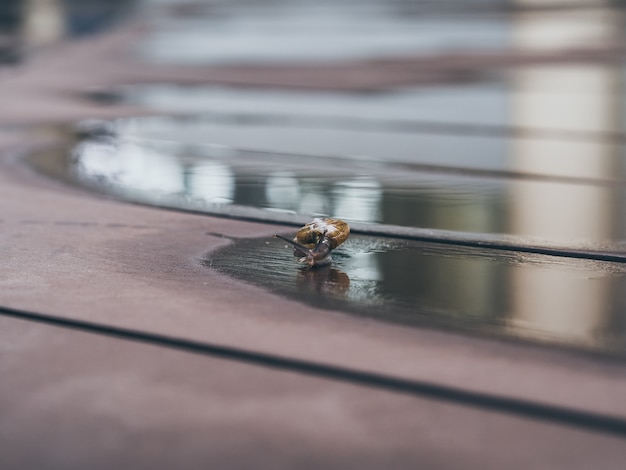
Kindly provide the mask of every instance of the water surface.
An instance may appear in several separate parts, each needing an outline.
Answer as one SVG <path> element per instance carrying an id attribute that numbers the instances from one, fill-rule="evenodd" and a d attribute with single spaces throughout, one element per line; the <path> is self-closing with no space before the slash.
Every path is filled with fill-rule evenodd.
<path id="1" fill-rule="evenodd" d="M 290 248 L 279 239 L 239 239 L 229 246 L 206 256 L 204 264 L 227 274 L 317 307 L 342 310 L 361 316 L 408 325 L 440 327 L 468 332 L 514 338 L 623 356 L 626 352 L 626 264 L 583 260 L 392 239 L 381 237 L 352 236 L 347 242 L 335 250 L 331 267 L 310 268 L 297 264 Z"/>

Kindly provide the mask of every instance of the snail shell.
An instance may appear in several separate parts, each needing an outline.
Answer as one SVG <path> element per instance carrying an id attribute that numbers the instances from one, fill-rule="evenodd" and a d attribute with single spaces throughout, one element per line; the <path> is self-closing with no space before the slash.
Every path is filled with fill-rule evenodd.
<path id="1" fill-rule="evenodd" d="M 329 218 L 316 218 L 312 222 L 308 223 L 299 230 L 293 240 L 289 240 L 279 235 L 274 235 L 288 242 L 294 247 L 294 255 L 300 257 L 299 261 L 307 264 L 311 266 L 318 265 L 324 265 L 331 262 L 330 252 L 342 243 L 348 238 L 350 231 L 349 225 L 345 222 L 339 219 Z"/>
<path id="2" fill-rule="evenodd" d="M 350 231 L 349 225 L 345 222 L 339 219 L 329 218 L 315 218 L 300 229 L 296 234 L 294 241 L 310 249 L 313 248 L 321 242 L 324 237 L 328 238 L 332 250 L 341 244 L 348 238 Z"/>

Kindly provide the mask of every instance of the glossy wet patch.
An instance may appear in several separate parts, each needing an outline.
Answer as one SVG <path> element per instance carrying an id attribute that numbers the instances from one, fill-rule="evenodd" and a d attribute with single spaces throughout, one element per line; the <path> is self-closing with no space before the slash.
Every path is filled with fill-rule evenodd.
<path id="1" fill-rule="evenodd" d="M 572 259 L 495 250 L 488 250 L 377 237 L 353 236 L 333 253 L 334 262 L 330 267 L 310 268 L 298 264 L 286 243 L 274 238 L 236 240 L 228 247 L 207 255 L 203 262 L 208 267 L 316 307 L 341 310 L 366 317 L 408 325 L 442 327 L 502 337 L 511 337 L 625 356 L 626 349 L 626 266 L 619 263 Z"/>

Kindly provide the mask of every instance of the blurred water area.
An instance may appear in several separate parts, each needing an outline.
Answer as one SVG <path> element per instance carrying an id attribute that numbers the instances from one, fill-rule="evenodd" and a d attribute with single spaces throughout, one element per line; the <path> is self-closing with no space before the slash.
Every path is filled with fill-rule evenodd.
<path id="1" fill-rule="evenodd" d="M 154 33 L 137 48 L 140 56 L 149 61 L 185 64 L 244 64 L 336 61 L 362 59 L 408 54 L 422 51 L 435 52 L 452 49 L 499 49 L 508 46 L 509 17 L 484 11 L 480 14 L 466 12 L 467 7 L 480 7 L 482 2 L 446 2 L 437 8 L 428 2 L 397 0 L 336 1 L 324 0 L 314 2 L 296 1 L 274 1 L 254 2 L 236 1 L 197 3 L 187 13 L 158 15 L 153 19 L 156 25 Z M 499 2 L 490 2 L 491 9 Z"/>
<path id="2" fill-rule="evenodd" d="M 263 219 L 291 214 L 303 217 L 326 216 L 342 217 L 351 222 L 511 236 L 525 243 L 615 252 L 622 252 L 624 181 L 616 164 L 623 146 L 618 136 L 601 137 L 597 132 L 571 134 L 516 132 L 507 126 L 506 111 L 509 100 L 501 83 L 453 89 L 411 90 L 383 94 L 286 92 L 202 87 L 135 87 L 125 90 L 126 99 L 160 111 L 182 115 L 125 119 L 95 125 L 99 130 L 73 148 L 68 170 L 81 183 L 161 205 L 171 205 L 216 214 L 237 215 L 243 206 L 257 211 Z M 517 150 L 534 146 L 540 160 L 526 167 Z M 473 120 L 470 111 L 455 113 L 459 102 L 470 103 L 475 98 L 483 103 Z M 577 156 L 566 151 L 578 150 L 579 167 L 561 165 Z M 408 119 L 412 109 L 418 109 L 423 118 Z"/>

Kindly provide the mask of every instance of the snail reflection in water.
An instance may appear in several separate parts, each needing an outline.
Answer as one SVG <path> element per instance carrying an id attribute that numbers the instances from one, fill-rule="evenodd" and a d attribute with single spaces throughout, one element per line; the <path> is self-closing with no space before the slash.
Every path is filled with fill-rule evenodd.
<path id="1" fill-rule="evenodd" d="M 301 292 L 304 290 L 315 294 L 338 299 L 342 299 L 346 297 L 351 283 L 350 277 L 346 273 L 327 264 L 318 268 L 312 269 L 300 269 L 296 277 L 296 284 Z"/>
<path id="2" fill-rule="evenodd" d="M 350 231 L 349 225 L 345 222 L 339 219 L 327 218 L 315 218 L 312 222 L 308 223 L 298 230 L 294 239 L 290 240 L 279 235 L 274 236 L 288 242 L 294 247 L 294 256 L 299 257 L 299 261 L 310 266 L 318 266 L 330 264 L 332 260 L 330 255 L 331 251 L 344 242 L 348 238 Z"/>

